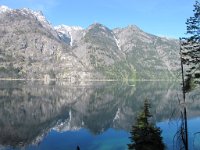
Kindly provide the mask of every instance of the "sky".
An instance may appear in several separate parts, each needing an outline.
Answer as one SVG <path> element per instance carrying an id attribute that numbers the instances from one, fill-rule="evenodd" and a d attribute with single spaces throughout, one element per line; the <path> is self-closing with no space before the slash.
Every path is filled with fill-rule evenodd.
<path id="1" fill-rule="evenodd" d="M 5 5 L 13 9 L 18 8 L 29 8 L 35 10 L 41 10 L 50 23 L 55 26 L 58 25 L 63 24 L 71 26 L 80 26 L 86 28 L 90 25 L 94 23 L 100 23 L 106 26 L 111 29 L 119 27 L 123 28 L 129 25 L 136 25 L 144 31 L 153 34 L 167 37 L 171 38 L 175 38 L 184 37 L 186 32 L 186 27 L 185 23 L 187 18 L 193 16 L 193 6 L 196 0 L 0 0 L 0 5 Z"/>

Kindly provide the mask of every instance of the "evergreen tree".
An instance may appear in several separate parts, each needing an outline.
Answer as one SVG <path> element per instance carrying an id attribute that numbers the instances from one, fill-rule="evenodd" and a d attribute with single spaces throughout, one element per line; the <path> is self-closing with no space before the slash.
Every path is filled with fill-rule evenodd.
<path id="1" fill-rule="evenodd" d="M 142 111 L 139 115 L 136 120 L 136 124 L 132 126 L 131 134 L 130 141 L 131 139 L 131 144 L 128 144 L 128 146 L 129 150 L 163 150 L 165 146 L 164 145 L 162 141 L 161 132 L 160 128 L 154 126 L 153 124 L 149 123 L 149 118 L 151 117 L 150 110 L 149 112 L 150 105 L 147 100 L 145 100 L 144 105 L 144 107 Z"/>
<path id="2" fill-rule="evenodd" d="M 192 80 L 190 79 L 196 79 L 200 78 L 200 4 L 197 0 L 195 3 L 193 13 L 194 11 L 194 16 L 189 18 L 186 22 L 187 28 L 187 33 L 185 33 L 189 36 L 187 37 L 179 39 L 181 40 L 181 60 L 183 64 L 187 65 L 186 70 L 186 88 L 188 85 L 188 88 Z M 196 82 L 200 83 L 197 79 Z"/>

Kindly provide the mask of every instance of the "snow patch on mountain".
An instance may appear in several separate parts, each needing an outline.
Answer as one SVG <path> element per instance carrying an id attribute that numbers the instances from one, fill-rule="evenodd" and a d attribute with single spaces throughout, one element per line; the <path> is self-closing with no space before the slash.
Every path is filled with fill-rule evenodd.
<path id="1" fill-rule="evenodd" d="M 113 120 L 113 122 L 116 120 L 120 119 L 120 108 L 118 108 L 118 109 L 115 116 Z"/>
<path id="2" fill-rule="evenodd" d="M 0 8 L 0 13 L 4 13 L 12 10 L 12 9 L 4 5 L 1 5 Z"/>
<path id="3" fill-rule="evenodd" d="M 73 42 L 74 36 L 73 38 L 74 32 L 75 32 L 83 30 L 83 28 L 79 26 L 71 26 L 63 25 L 64 24 L 53 27 L 59 32 L 63 34 L 68 35 L 66 36 L 70 38 L 70 46 L 73 46 Z"/>
<path id="4" fill-rule="evenodd" d="M 28 15 L 31 14 L 36 17 L 37 20 L 45 27 L 49 29 L 52 29 L 53 28 L 49 22 L 47 20 L 43 14 L 42 11 L 34 11 L 28 8 L 24 8 L 20 10 L 22 14 L 23 12 L 24 15 Z"/>
<path id="5" fill-rule="evenodd" d="M 54 27 L 56 30 L 60 30 L 64 32 L 68 31 L 69 32 L 73 31 L 74 30 L 83 30 L 83 28 L 79 26 L 69 26 L 62 24 L 63 25 L 59 25 Z"/>
<path id="6" fill-rule="evenodd" d="M 116 37 L 114 34 L 114 39 L 119 50 L 121 50 L 120 42 Z"/>
<path id="7" fill-rule="evenodd" d="M 31 11 L 33 15 L 34 14 L 40 22 L 44 22 L 50 24 L 44 16 L 42 12 L 40 11 Z"/>
<path id="8" fill-rule="evenodd" d="M 51 24 L 49 23 L 43 14 L 42 11 L 34 11 L 28 8 L 16 9 L 12 9 L 6 6 L 2 5 L 0 7 L 0 14 L 3 13 L 9 12 L 13 13 L 17 13 L 18 12 L 25 16 L 29 16 L 32 15 L 45 27 L 50 28 L 48 29 L 52 28 Z"/>

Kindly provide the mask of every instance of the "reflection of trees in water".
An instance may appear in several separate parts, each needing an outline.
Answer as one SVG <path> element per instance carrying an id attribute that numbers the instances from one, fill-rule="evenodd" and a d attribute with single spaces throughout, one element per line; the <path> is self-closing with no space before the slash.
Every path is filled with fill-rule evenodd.
<path id="1" fill-rule="evenodd" d="M 185 106 L 181 112 L 181 118 L 180 116 L 181 120 L 180 125 L 174 137 L 175 139 L 173 140 L 176 140 L 174 144 L 176 144 L 173 146 L 177 148 L 176 149 L 184 150 L 188 150 L 188 134 L 187 119 L 187 113 L 186 108 Z"/>
<path id="2" fill-rule="evenodd" d="M 174 137 L 175 137 L 176 141 L 176 148 L 180 149 L 181 150 L 188 150 L 188 129 L 187 116 L 186 99 L 186 93 L 188 86 L 187 88 L 185 82 L 184 77 L 183 62 L 182 62 L 183 60 L 181 59 L 181 69 L 182 73 L 181 71 L 182 77 L 182 97 L 183 98 L 179 99 L 179 104 L 183 106 L 182 110 L 181 108 L 180 111 L 180 122 L 181 120 L 179 128 L 176 133 Z"/>
<path id="3" fill-rule="evenodd" d="M 174 110 L 171 116 L 173 118 L 171 119 L 173 122 L 173 119 L 177 120 L 177 122 L 178 126 L 177 131 L 174 136 L 173 143 L 174 149 L 184 150 L 193 149 L 196 147 L 199 147 L 197 148 L 198 150 L 200 146 L 196 143 L 200 143 L 198 142 L 200 141 L 196 142 L 198 136 L 198 132 L 193 135 L 191 133 L 189 137 L 188 133 L 188 119 L 191 118 L 199 116 L 199 112 L 200 108 L 199 101 L 200 100 L 199 89 L 194 90 L 189 92 L 186 92 L 186 90 L 184 87 L 184 81 L 182 84 L 182 93 L 180 94 L 178 94 L 177 101 L 178 102 L 177 107 L 173 108 Z"/>
<path id="4" fill-rule="evenodd" d="M 140 110 L 143 103 L 142 99 L 147 97 L 152 99 L 151 104 L 151 111 L 158 122 L 167 119 L 170 115 L 171 111 L 177 106 L 173 103 L 179 103 L 175 100 L 178 89 L 172 82 L 137 82 L 135 86 L 131 86 L 119 83 L 102 83 L 98 85 L 96 83 L 91 85 L 83 86 L 75 86 L 57 85 L 59 84 L 44 85 L 40 83 L 6 82 L 0 82 L 0 137 L 0 143 L 7 145 L 8 144 L 18 145 L 18 144 L 23 143 L 24 145 L 32 143 L 36 138 L 56 126 L 57 131 L 66 131 L 81 128 L 85 128 L 95 134 L 99 134 L 110 128 L 121 129 L 129 131 L 134 120 L 132 120 Z M 193 110 L 195 116 L 198 112 L 199 108 L 197 102 Z M 62 126 L 57 126 L 58 124 L 62 124 Z M 8 139 L 13 139 L 13 141 L 9 141 Z M 7 143 L 1 141 L 7 141 Z"/>
<path id="5" fill-rule="evenodd" d="M 130 140 L 131 138 L 131 144 L 128 144 L 128 146 L 129 150 L 164 150 L 165 146 L 162 140 L 160 128 L 157 127 L 151 123 L 150 123 L 149 119 L 153 116 L 151 115 L 149 109 L 150 105 L 147 100 L 145 100 L 143 109 L 140 113 L 136 119 L 136 123 L 132 126 L 131 135 Z"/>
<path id="6" fill-rule="evenodd" d="M 200 34 L 199 30 L 200 26 L 200 3 L 196 0 L 193 11 L 194 15 L 192 17 L 188 18 L 186 22 L 187 28 L 187 37 L 181 38 L 180 39 L 180 59 L 181 63 L 182 87 L 183 98 L 181 100 L 182 105 L 183 103 L 183 108 L 181 111 L 181 121 L 179 130 L 177 132 L 176 136 L 175 136 L 179 142 L 179 148 L 181 149 L 188 150 L 189 146 L 188 145 L 188 136 L 187 115 L 187 106 L 186 99 L 188 103 L 189 102 L 192 102 L 187 99 L 186 98 L 186 93 L 189 94 L 188 92 L 190 92 L 195 89 L 195 86 L 199 87 L 200 83 L 200 43 Z M 198 99 L 194 100 L 197 101 Z M 195 135 L 198 134 L 197 132 Z"/>

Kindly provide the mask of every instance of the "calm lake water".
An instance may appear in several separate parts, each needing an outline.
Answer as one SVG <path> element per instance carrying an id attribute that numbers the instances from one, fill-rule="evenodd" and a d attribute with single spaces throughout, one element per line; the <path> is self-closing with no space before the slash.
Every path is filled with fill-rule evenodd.
<path id="1" fill-rule="evenodd" d="M 83 150 L 127 150 L 127 144 L 131 142 L 129 139 L 131 127 L 134 123 L 137 115 L 141 110 L 143 103 L 146 98 L 150 100 L 151 106 L 150 111 L 153 116 L 151 121 L 161 128 L 164 143 L 169 150 L 178 148 L 180 142 L 177 138 L 177 132 L 181 124 L 181 113 L 184 107 L 187 109 L 188 133 L 188 137 L 189 148 L 195 150 L 200 149 L 200 90 L 197 89 L 187 95 L 185 104 L 182 103 L 181 84 L 177 82 L 141 82 L 129 83 L 103 82 L 89 82 L 81 85 L 53 82 L 49 84 L 44 84 L 43 82 L 7 81 L 0 81 L 0 150 L 16 150 L 20 149 L 27 150 L 76 150 L 77 145 Z"/>

